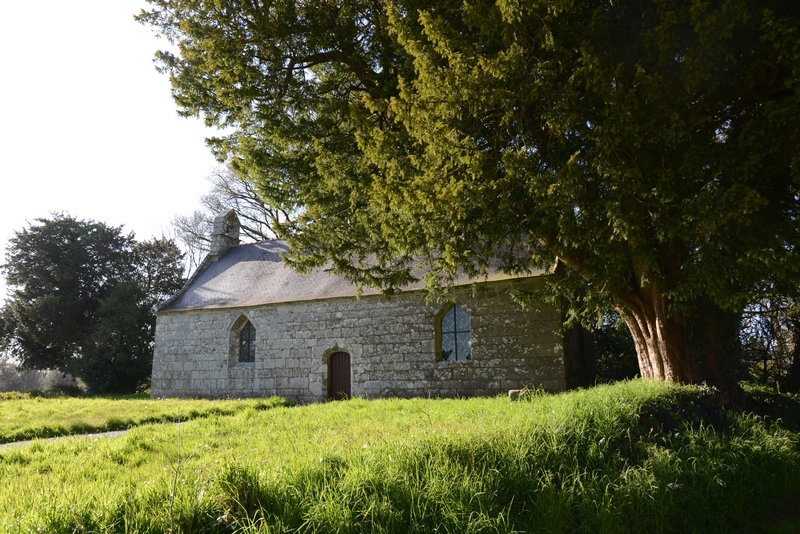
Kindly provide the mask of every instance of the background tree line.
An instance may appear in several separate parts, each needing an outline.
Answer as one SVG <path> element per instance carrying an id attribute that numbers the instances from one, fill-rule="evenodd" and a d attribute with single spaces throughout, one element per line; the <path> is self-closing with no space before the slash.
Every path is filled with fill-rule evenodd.
<path id="1" fill-rule="evenodd" d="M 100 222 L 80 220 L 65 214 L 55 214 L 50 218 L 37 219 L 28 227 L 16 232 L 9 243 L 2 271 L 10 289 L 6 303 L 0 311 L 0 351 L 8 354 L 24 369 L 54 369 L 81 379 L 93 393 L 128 393 L 148 384 L 152 366 L 156 305 L 183 287 L 184 255 L 171 239 L 159 238 L 138 243 L 133 234 L 124 234 L 121 227 L 112 227 Z"/>

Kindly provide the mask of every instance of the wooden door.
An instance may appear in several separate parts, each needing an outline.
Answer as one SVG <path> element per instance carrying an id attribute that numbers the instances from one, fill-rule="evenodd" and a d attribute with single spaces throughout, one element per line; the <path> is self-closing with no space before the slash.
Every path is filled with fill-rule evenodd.
<path id="1" fill-rule="evenodd" d="M 329 366 L 329 398 L 336 400 L 345 400 L 351 397 L 350 361 L 350 355 L 345 352 L 337 352 L 330 355 Z"/>

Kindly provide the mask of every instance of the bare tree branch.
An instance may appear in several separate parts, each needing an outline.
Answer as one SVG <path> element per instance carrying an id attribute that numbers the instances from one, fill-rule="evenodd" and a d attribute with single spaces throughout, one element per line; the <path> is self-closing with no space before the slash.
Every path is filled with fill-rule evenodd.
<path id="1" fill-rule="evenodd" d="M 211 190 L 199 200 L 203 208 L 188 215 L 177 215 L 172 222 L 176 238 L 184 247 L 187 254 L 187 270 L 191 272 L 197 268 L 209 250 L 211 229 L 214 217 L 221 212 L 232 208 L 236 211 L 241 223 L 241 239 L 246 242 L 253 242 L 283 237 L 280 226 L 290 220 L 290 212 L 283 208 L 269 205 L 262 199 L 253 183 L 241 177 L 231 168 L 219 168 L 206 179 L 212 184 Z"/>

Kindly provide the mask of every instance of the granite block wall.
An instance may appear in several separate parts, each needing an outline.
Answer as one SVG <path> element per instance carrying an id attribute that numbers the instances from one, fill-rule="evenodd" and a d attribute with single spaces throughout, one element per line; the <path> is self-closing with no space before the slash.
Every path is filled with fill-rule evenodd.
<path id="1" fill-rule="evenodd" d="M 525 387 L 539 387 L 549 391 L 562 391 L 567 385 L 564 341 L 557 333 L 561 318 L 557 308 L 523 309 L 508 297 L 511 281 L 480 284 L 452 290 L 444 302 L 426 302 L 425 292 L 401 293 L 388 300 L 383 297 L 341 298 L 276 304 L 245 308 L 160 312 L 158 317 L 151 393 L 155 397 L 245 397 L 281 395 L 302 403 L 328 399 L 328 357 L 336 351 L 350 353 L 352 395 L 370 397 L 460 397 L 494 395 Z M 471 316 L 472 361 L 445 362 L 436 360 L 434 315 L 448 302 L 454 302 Z M 238 363 L 238 331 L 247 319 L 256 329 L 256 362 Z M 512 282 L 528 290 L 535 290 L 541 278 Z"/>

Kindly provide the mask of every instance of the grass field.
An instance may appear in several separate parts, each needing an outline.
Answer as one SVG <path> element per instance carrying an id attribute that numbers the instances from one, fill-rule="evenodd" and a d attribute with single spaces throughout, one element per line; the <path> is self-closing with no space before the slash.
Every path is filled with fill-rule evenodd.
<path id="1" fill-rule="evenodd" d="M 716 411 L 705 406 L 705 390 L 636 381 L 511 403 L 505 398 L 457 400 L 363 400 L 295 407 L 246 400 L 230 415 L 215 415 L 178 423 L 140 424 L 118 439 L 71 438 L 0 451 L 0 532 L 6 532 L 511 532 L 796 532 L 800 521 L 787 511 L 800 491 L 800 406 L 796 398 L 753 391 L 752 407 L 766 418 L 735 410 Z M 185 401 L 197 414 L 219 408 L 212 402 Z M 13 413 L 4 403 L 33 401 L 0 401 L 0 410 L 11 422 Z M 183 400 L 163 403 L 175 414 Z M 135 404 L 158 404 L 162 401 L 126 400 Z M 52 426 L 61 425 L 60 416 L 53 415 Z"/>
<path id="2" fill-rule="evenodd" d="M 251 400 L 179 400 L 173 399 L 151 400 L 146 396 L 81 398 L 69 397 L 47 398 L 5 394 L 0 400 L 0 444 L 24 440 L 125 429 L 144 424 L 183 421 L 212 416 L 232 415 L 247 409 L 265 409 L 280 405 L 289 405 L 288 401 L 279 398 Z"/>

